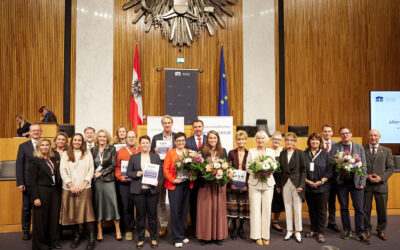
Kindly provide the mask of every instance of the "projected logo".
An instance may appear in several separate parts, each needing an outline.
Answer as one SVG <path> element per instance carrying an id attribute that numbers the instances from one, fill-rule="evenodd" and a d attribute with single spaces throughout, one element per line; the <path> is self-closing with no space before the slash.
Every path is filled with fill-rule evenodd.
<path id="1" fill-rule="evenodd" d="M 383 97 L 381 96 L 377 96 L 376 98 L 376 102 L 383 102 Z"/>

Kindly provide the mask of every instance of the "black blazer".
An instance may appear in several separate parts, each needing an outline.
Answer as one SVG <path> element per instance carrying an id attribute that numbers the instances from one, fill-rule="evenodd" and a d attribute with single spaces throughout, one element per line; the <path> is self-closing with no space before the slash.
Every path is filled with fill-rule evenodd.
<path id="1" fill-rule="evenodd" d="M 304 198 L 305 181 L 306 175 L 306 171 L 305 160 L 303 151 L 297 149 L 294 151 L 289 163 L 288 162 L 287 150 L 286 149 L 281 152 L 279 162 L 280 160 L 280 165 L 282 169 L 282 173 L 279 176 L 277 183 L 279 188 L 283 188 L 289 178 L 293 184 L 296 188 L 300 187 L 304 190 L 298 194 L 301 196 L 299 197 Z"/>
<path id="2" fill-rule="evenodd" d="M 330 189 L 332 180 L 333 172 L 333 168 L 330 162 L 330 158 L 329 153 L 325 150 L 321 148 L 321 151 L 316 159 L 314 159 L 314 171 L 310 171 L 311 155 L 309 149 L 304 152 L 305 156 L 306 166 L 306 178 L 314 182 L 319 181 L 323 178 L 327 178 L 329 180 L 322 185 L 317 187 L 318 188 L 313 188 L 306 184 L 306 192 L 320 193 L 328 191 Z"/>
<path id="3" fill-rule="evenodd" d="M 50 186 L 55 185 L 60 191 L 61 183 L 61 179 L 58 165 L 56 163 L 54 158 L 50 158 L 50 159 L 54 165 L 56 173 L 55 178 L 55 184 L 52 178 L 52 173 L 49 167 L 44 159 L 35 157 L 30 160 L 30 176 L 31 192 L 31 196 L 32 200 L 40 199 L 39 186 Z"/>
<path id="4" fill-rule="evenodd" d="M 29 170 L 29 161 L 32 159 L 34 150 L 33 144 L 31 140 L 29 140 L 19 145 L 16 163 L 16 180 L 17 178 L 16 184 L 17 186 L 24 185 L 29 187 L 30 185 Z"/>
<path id="5" fill-rule="evenodd" d="M 234 149 L 234 150 L 229 151 L 227 161 L 231 163 L 234 168 L 237 169 L 239 168 L 239 162 L 238 149 Z M 245 153 L 242 162 L 242 170 L 246 170 L 246 165 L 248 153 L 248 150 L 245 149 Z M 246 179 L 248 180 L 249 176 L 248 174 Z M 246 187 L 247 185 L 247 180 L 246 182 Z M 229 187 L 226 188 L 230 188 L 230 185 Z M 231 182 L 232 184 L 232 181 Z"/>
<path id="6" fill-rule="evenodd" d="M 197 144 L 196 138 L 194 135 L 190 137 L 186 140 L 185 148 L 192 150 L 197 152 L 202 150 L 205 144 L 206 140 L 207 137 L 204 134 L 202 140 L 202 144 L 200 150 L 198 149 Z"/>
<path id="7" fill-rule="evenodd" d="M 101 173 L 103 174 L 99 177 L 101 178 L 106 182 L 110 182 L 115 180 L 115 178 L 114 171 L 117 163 L 116 150 L 114 146 L 111 146 L 107 145 L 104 150 L 103 163 Z M 93 161 L 94 161 L 99 151 L 99 147 L 92 147 L 91 152 L 93 157 Z M 94 163 L 94 170 L 98 167 L 95 162 Z"/>
<path id="8" fill-rule="evenodd" d="M 17 131 L 19 137 L 23 137 L 23 135 L 21 134 L 28 132 L 29 132 L 30 126 L 32 124 L 28 123 L 25 123 L 23 126 L 18 128 Z M 29 135 L 24 136 L 27 137 L 29 137 Z"/>
<path id="9" fill-rule="evenodd" d="M 130 184 L 130 192 L 133 194 L 140 194 L 142 189 L 142 175 L 141 177 L 137 177 L 137 173 L 138 171 L 142 171 L 141 164 L 141 154 L 140 152 L 131 156 L 128 164 L 127 175 L 127 176 L 131 178 L 132 180 Z M 158 176 L 158 182 L 159 182 L 157 186 L 151 186 L 149 191 L 153 194 L 159 193 L 160 191 L 161 180 L 163 176 L 163 169 L 161 165 L 161 161 L 159 155 L 155 153 L 151 152 L 150 153 L 150 161 L 152 164 L 156 164 L 160 165 Z"/>

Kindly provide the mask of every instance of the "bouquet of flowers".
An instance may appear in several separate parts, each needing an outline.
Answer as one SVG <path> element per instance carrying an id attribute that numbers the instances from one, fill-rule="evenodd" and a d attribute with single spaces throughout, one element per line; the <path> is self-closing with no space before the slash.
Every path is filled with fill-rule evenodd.
<path id="1" fill-rule="evenodd" d="M 362 176 L 364 175 L 365 164 L 362 162 L 360 156 L 357 154 L 352 153 L 348 150 L 344 151 L 338 151 L 334 156 L 333 163 L 335 167 L 335 172 L 339 174 L 338 177 L 339 179 L 341 175 L 342 177 L 350 176 L 351 172 L 352 173 Z"/>
<path id="2" fill-rule="evenodd" d="M 208 163 L 205 167 L 202 172 L 202 177 L 207 181 L 213 182 L 215 184 L 219 185 L 223 185 L 228 182 L 233 178 L 233 172 L 234 168 L 224 159 L 219 159 L 219 160 L 211 162 Z"/>
<path id="3" fill-rule="evenodd" d="M 191 180 L 196 180 L 197 178 L 198 173 L 202 171 L 202 170 L 206 164 L 200 153 L 192 151 L 186 152 L 184 151 L 182 155 L 175 161 L 176 163 L 175 170 L 177 173 L 177 177 L 180 178 L 185 179 L 187 178 Z"/>
<path id="4" fill-rule="evenodd" d="M 280 167 L 280 163 L 273 157 L 265 155 L 260 155 L 253 163 L 248 166 L 248 168 L 252 171 L 254 175 L 261 176 L 261 182 L 267 182 L 267 176 L 274 172 L 279 172 L 281 171 Z"/>

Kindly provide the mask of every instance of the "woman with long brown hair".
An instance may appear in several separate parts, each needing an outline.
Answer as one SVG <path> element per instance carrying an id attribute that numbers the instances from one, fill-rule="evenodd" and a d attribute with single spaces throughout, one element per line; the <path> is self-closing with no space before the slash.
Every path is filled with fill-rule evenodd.
<path id="1" fill-rule="evenodd" d="M 196 237 L 200 240 L 202 245 L 210 241 L 214 240 L 217 245 L 222 245 L 222 241 L 228 237 L 227 217 L 226 200 L 226 184 L 222 185 L 215 185 L 212 183 L 207 182 L 203 180 L 198 191 L 197 214 L 197 221 L 202 223 L 196 223 Z M 208 132 L 206 141 L 202 152 L 205 159 L 210 162 L 219 160 L 220 159 L 227 159 L 227 154 L 225 149 L 221 145 L 219 134 L 215 131 L 212 130 Z"/>
<path id="2" fill-rule="evenodd" d="M 79 224 L 85 224 L 90 236 L 87 249 L 91 250 L 95 248 L 95 215 L 93 211 L 91 182 L 94 174 L 94 167 L 93 158 L 91 154 L 87 149 L 85 144 L 83 135 L 78 133 L 73 135 L 68 150 L 61 155 L 60 174 L 63 182 L 62 189 L 62 202 L 60 216 L 61 225 L 74 225 L 74 238 L 70 248 L 77 248 L 81 239 L 81 235 L 79 231 Z"/>

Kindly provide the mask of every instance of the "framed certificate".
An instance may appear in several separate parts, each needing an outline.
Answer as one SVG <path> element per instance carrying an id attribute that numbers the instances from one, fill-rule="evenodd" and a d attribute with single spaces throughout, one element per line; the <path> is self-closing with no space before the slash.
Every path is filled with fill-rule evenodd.
<path id="1" fill-rule="evenodd" d="M 172 148 L 171 142 L 170 141 L 162 140 L 157 140 L 156 143 L 156 147 L 161 160 L 164 160 L 167 152 L 168 152 L 168 150 Z"/>
<path id="2" fill-rule="evenodd" d="M 245 186 L 246 182 L 247 172 L 243 170 L 234 170 L 233 172 L 233 176 L 232 180 L 234 185 L 239 189 L 241 189 Z"/>
<path id="3" fill-rule="evenodd" d="M 158 181 L 158 176 L 160 165 L 148 163 L 146 163 L 143 171 L 142 184 L 149 185 L 156 185 Z"/>

